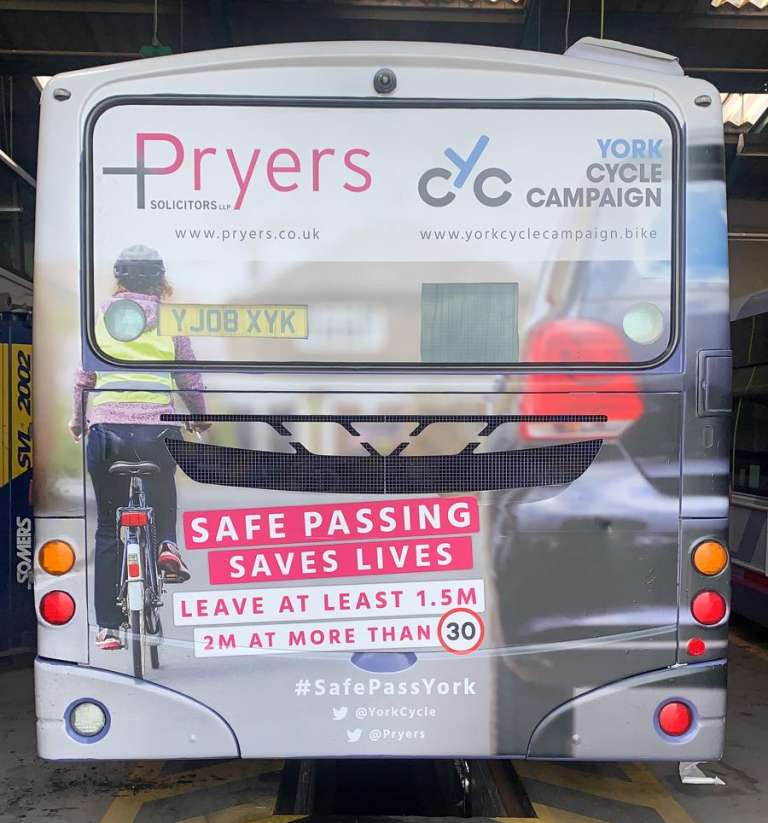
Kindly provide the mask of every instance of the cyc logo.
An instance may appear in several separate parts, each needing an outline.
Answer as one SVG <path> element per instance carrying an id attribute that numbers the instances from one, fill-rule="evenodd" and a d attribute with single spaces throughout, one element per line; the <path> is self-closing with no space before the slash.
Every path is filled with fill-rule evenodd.
<path id="1" fill-rule="evenodd" d="M 478 172 L 474 179 L 473 189 L 475 197 L 483 206 L 496 207 L 504 205 L 511 198 L 511 193 L 503 188 L 500 193 L 495 194 L 486 190 L 486 182 L 496 180 L 508 185 L 512 179 L 506 170 L 495 167 L 489 167 Z M 448 206 L 455 199 L 456 194 L 449 190 L 442 194 L 433 193 L 431 185 L 435 179 L 450 180 L 455 170 L 437 167 L 426 170 L 419 179 L 418 188 L 419 195 L 426 204 L 436 207 Z M 469 178 L 489 142 L 489 136 L 481 135 L 466 160 L 459 156 L 457 152 L 450 148 L 445 149 L 444 155 L 454 164 L 458 172 L 452 184 L 454 189 L 461 189 Z"/>

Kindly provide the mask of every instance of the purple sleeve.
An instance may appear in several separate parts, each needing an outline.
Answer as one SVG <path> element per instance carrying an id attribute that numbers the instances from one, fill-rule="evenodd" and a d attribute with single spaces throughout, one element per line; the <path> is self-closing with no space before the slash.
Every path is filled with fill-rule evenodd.
<path id="1" fill-rule="evenodd" d="M 72 407 L 72 420 L 74 424 L 82 427 L 83 419 L 83 394 L 86 389 L 90 389 L 94 387 L 96 382 L 96 372 L 84 370 L 81 367 L 76 374 L 76 378 L 73 390 Z"/>
<path id="2" fill-rule="evenodd" d="M 206 405 L 204 392 L 205 388 L 200 372 L 177 372 L 175 375 L 177 387 L 184 392 L 184 399 L 190 414 L 206 414 Z M 174 341 L 176 360 L 183 362 L 197 361 L 188 337 L 175 337 Z"/>

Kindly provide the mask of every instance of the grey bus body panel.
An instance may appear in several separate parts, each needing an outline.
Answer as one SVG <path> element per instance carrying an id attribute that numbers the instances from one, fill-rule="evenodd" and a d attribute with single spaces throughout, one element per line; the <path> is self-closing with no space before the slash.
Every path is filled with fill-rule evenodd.
<path id="1" fill-rule="evenodd" d="M 724 661 L 713 662 L 647 673 L 602 687 L 560 706 L 542 721 L 533 734 L 527 756 L 535 758 L 566 758 L 596 760 L 603 759 L 607 751 L 617 759 L 657 759 L 661 749 L 674 751 L 674 759 L 681 761 L 708 761 L 720 759 L 722 755 L 726 705 L 726 665 Z M 693 730 L 680 738 L 666 738 L 654 724 L 637 724 L 637 717 L 653 716 L 671 696 L 689 701 L 697 708 Z"/>
<path id="2" fill-rule="evenodd" d="M 101 759 L 164 758 L 239 757 L 237 742 L 231 730 L 222 718 L 203 705 L 178 692 L 111 672 L 77 666 L 38 658 L 35 663 L 38 751 L 41 757 L 48 759 Z M 109 712 L 109 732 L 100 739 L 90 742 L 77 741 L 67 728 L 67 711 L 77 702 L 88 698 L 98 700 Z"/>
<path id="3" fill-rule="evenodd" d="M 400 727 L 403 719 L 387 717 L 392 708 L 425 709 L 410 722 L 422 735 L 398 750 L 423 757 L 451 751 L 468 755 L 524 756 L 536 724 L 561 704 L 603 685 L 677 664 L 679 535 L 680 393 L 644 391 L 638 395 L 650 413 L 636 424 L 653 432 L 652 419 L 665 419 L 664 435 L 624 437 L 621 444 L 606 442 L 582 475 L 568 484 L 479 493 L 480 531 L 475 537 L 473 570 L 446 573 L 446 579 L 482 578 L 485 582 L 488 635 L 485 651 L 463 658 L 436 651 L 417 651 L 417 661 L 402 673 L 371 673 L 350 664 L 350 654 L 326 652 L 206 659 L 194 657 L 193 628 L 165 622 L 161 669 L 145 675 L 154 682 L 184 693 L 224 717 L 237 736 L 243 756 L 323 754 L 346 732 L 333 718 L 333 709 L 345 706 L 367 718 L 362 727 Z M 251 444 L 285 456 L 287 442 L 298 442 L 306 448 L 305 469 L 311 475 L 314 455 L 333 454 L 342 468 L 347 455 L 365 454 L 360 442 L 371 437 L 375 424 L 353 423 L 358 435 L 351 435 L 331 416 L 308 412 L 343 408 L 348 418 L 377 408 L 413 421 L 455 411 L 455 395 L 209 393 L 209 411 L 221 442 Z M 462 412 L 479 423 L 444 423 L 409 440 L 403 454 L 460 452 L 469 441 L 480 441 L 479 451 L 512 451 L 521 446 L 519 422 L 506 423 L 486 439 L 476 434 L 488 418 L 486 396 L 462 395 Z M 253 488 L 250 481 L 228 486 L 195 481 L 178 470 L 176 484 L 181 511 L 298 504 L 308 499 L 304 492 Z M 199 593 L 218 589 L 207 581 L 207 552 L 195 550 L 184 555 L 194 578 L 188 586 Z M 294 416 L 314 418 L 314 422 L 284 424 L 291 431 L 281 436 L 259 421 L 277 408 L 291 408 Z M 129 673 L 128 657 L 92 650 L 92 664 Z M 363 738 L 353 747 L 359 756 L 381 754 L 381 741 Z M 303 713 L 301 739 L 285 735 L 285 717 Z M 314 503 L 367 499 L 366 495 L 312 494 Z M 513 411 L 523 395 L 508 392 L 497 396 L 498 405 Z M 656 757 L 676 757 L 668 743 L 659 737 Z M 89 535 L 93 534 L 95 509 L 89 492 Z M 701 522 L 700 533 L 708 536 L 719 523 Z M 654 386 L 652 374 L 644 376 L 644 387 Z M 653 712 L 637 720 L 652 725 Z M 607 745 L 600 756 L 613 757 L 613 749 Z M 601 397 L 592 398 L 597 412 Z"/>

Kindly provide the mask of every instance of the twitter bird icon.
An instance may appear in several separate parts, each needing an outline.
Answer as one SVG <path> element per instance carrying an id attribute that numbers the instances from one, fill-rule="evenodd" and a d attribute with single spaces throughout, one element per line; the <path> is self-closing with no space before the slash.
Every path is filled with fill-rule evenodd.
<path id="1" fill-rule="evenodd" d="M 346 706 L 343 706 L 338 708 L 332 707 L 333 716 L 334 720 L 343 720 L 347 716 L 348 710 Z"/>
<path id="2" fill-rule="evenodd" d="M 349 728 L 346 732 L 347 736 L 347 743 L 354 743 L 358 742 L 360 738 L 362 733 L 362 729 L 358 728 L 350 731 Z"/>

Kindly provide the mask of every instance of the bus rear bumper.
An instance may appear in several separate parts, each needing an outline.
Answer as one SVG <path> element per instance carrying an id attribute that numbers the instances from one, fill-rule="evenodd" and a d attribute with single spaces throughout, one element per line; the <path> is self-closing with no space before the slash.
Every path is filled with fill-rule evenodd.
<path id="1" fill-rule="evenodd" d="M 547 759 L 609 760 L 710 761 L 722 758 L 725 730 L 727 665 L 723 659 L 709 662 L 679 666 L 635 676 L 597 689 L 568 701 L 542 720 L 532 734 L 527 757 Z M 662 732 L 656 719 L 660 708 L 669 701 L 683 701 L 693 711 L 693 724 L 689 732 L 678 737 L 670 737 Z"/>
<path id="2" fill-rule="evenodd" d="M 234 734 L 225 721 L 208 707 L 172 690 L 124 675 L 37 657 L 35 666 L 38 753 L 43 758 L 53 760 L 239 757 L 239 748 Z M 90 700 L 98 704 L 105 710 L 108 721 L 104 732 L 88 737 L 79 736 L 68 721 L 72 708 L 80 702 Z"/>

